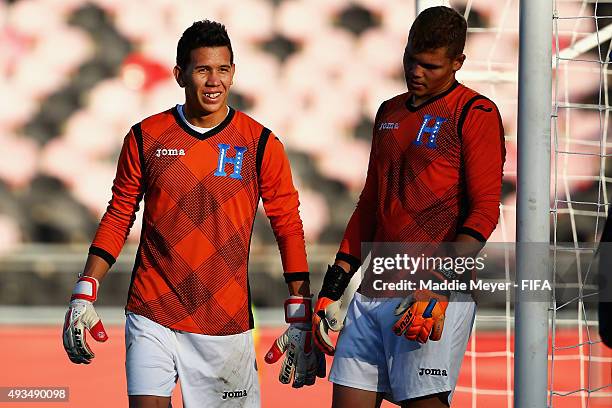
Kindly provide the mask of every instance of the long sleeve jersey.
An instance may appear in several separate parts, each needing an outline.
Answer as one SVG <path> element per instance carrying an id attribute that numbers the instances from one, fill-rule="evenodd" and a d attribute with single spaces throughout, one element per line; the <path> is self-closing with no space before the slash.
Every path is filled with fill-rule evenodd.
<path id="1" fill-rule="evenodd" d="M 231 109 L 223 122 L 206 133 L 199 133 L 188 126 L 180 117 L 175 107 L 148 118 L 133 126 L 125 138 L 112 188 L 112 198 L 102 219 L 89 252 L 101 257 L 112 265 L 122 249 L 141 201 L 144 196 L 143 226 L 130 286 L 126 310 L 146 317 L 168 328 L 210 335 L 229 335 L 243 332 L 253 327 L 247 271 L 251 236 L 260 197 L 279 246 L 286 281 L 308 280 L 308 272 L 302 223 L 298 211 L 298 194 L 293 184 L 289 163 L 282 144 L 270 131 L 245 114 Z"/>
<path id="2" fill-rule="evenodd" d="M 452 242 L 459 233 L 467 234 L 481 241 L 486 241 L 498 222 L 505 150 L 503 126 L 497 107 L 491 100 L 456 82 L 450 89 L 416 108 L 410 105 L 410 92 L 402 94 L 382 103 L 376 116 L 366 181 L 355 210 L 347 226 L 337 257 L 348 262 L 355 268 L 361 264 L 361 242 Z"/>

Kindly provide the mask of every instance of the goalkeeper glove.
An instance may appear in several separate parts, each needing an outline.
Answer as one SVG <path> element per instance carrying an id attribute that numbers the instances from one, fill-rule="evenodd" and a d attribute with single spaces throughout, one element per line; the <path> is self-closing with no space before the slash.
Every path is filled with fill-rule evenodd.
<path id="1" fill-rule="evenodd" d="M 341 331 L 343 327 L 343 322 L 339 317 L 341 304 L 341 300 L 335 301 L 326 297 L 319 297 L 319 298 L 315 306 L 315 313 L 313 316 L 313 338 L 316 345 L 321 351 L 331 356 L 333 356 L 335 352 L 335 347 L 328 333 L 330 329 L 335 332 Z"/>
<path id="2" fill-rule="evenodd" d="M 284 384 L 288 384 L 293 380 L 292 387 L 299 388 L 305 385 L 314 385 L 317 376 L 325 378 L 325 356 L 313 347 L 310 325 L 312 311 L 311 304 L 311 297 L 291 296 L 285 302 L 285 321 L 290 324 L 286 331 L 275 341 L 265 357 L 266 363 L 273 364 L 285 353 L 279 376 L 279 381 Z"/>
<path id="3" fill-rule="evenodd" d="M 93 304 L 97 297 L 98 283 L 97 279 L 87 276 L 82 276 L 77 282 L 74 288 L 68 310 L 66 314 L 63 330 L 63 344 L 69 358 L 73 363 L 80 364 L 89 364 L 95 355 L 87 343 L 85 328 L 87 329 L 96 341 L 103 342 L 107 340 L 108 336 L 100 319 L 94 308 Z"/>
<path id="4" fill-rule="evenodd" d="M 330 330 L 338 332 L 343 328 L 343 319 L 340 318 L 341 297 L 353 274 L 345 272 L 343 268 L 337 265 L 329 266 L 324 278 L 323 285 L 317 302 L 315 306 L 312 324 L 313 338 L 316 345 L 323 352 L 329 355 L 334 355 L 335 351 L 335 347 L 328 333 Z"/>
<path id="5" fill-rule="evenodd" d="M 440 340 L 443 331 L 445 315 L 450 294 L 449 290 L 443 291 L 417 290 L 402 301 L 395 310 L 395 315 L 400 316 L 393 327 L 394 333 L 399 336 L 403 336 L 409 340 L 425 343 L 430 339 L 434 341 Z M 444 282 L 447 277 L 454 276 L 451 271 L 435 271 L 431 273 L 431 277 L 439 283 Z"/>

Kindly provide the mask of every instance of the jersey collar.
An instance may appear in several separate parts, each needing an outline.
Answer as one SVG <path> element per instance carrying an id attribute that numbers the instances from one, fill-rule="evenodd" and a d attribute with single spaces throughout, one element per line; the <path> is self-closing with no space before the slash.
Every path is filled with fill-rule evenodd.
<path id="1" fill-rule="evenodd" d="M 405 103 L 406 108 L 411 112 L 416 112 L 426 106 L 444 97 L 450 93 L 459 86 L 459 82 L 455 80 L 453 84 L 447 90 L 442 93 L 435 96 L 429 99 L 417 107 L 412 106 L 410 102 L 411 98 L 410 94 Z"/>
<path id="2" fill-rule="evenodd" d="M 227 115 L 223 121 L 218 125 L 212 129 L 204 133 L 201 133 L 193 129 L 186 124 L 181 118 L 176 106 L 171 109 L 171 111 L 177 124 L 187 133 L 195 137 L 200 140 L 203 140 L 213 136 L 219 133 L 226 128 L 233 118 L 235 114 L 235 110 L 231 107 L 229 107 L 229 111 Z"/>

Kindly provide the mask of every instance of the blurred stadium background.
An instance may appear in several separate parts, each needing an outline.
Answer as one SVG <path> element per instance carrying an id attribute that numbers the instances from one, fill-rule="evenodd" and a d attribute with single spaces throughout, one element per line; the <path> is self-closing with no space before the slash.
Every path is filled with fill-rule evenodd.
<path id="1" fill-rule="evenodd" d="M 374 115 L 381 101 L 405 90 L 401 62 L 408 31 L 415 14 L 415 1 L 406 0 L 205 0 L 154 0 L 127 2 L 116 0 L 20 0 L 0 2 L 0 293 L 0 365 L 17 371 L 0 370 L 0 386 L 27 385 L 70 385 L 76 407 L 86 394 L 85 377 L 108 378 L 108 393 L 125 405 L 123 372 L 122 313 L 140 229 L 139 216 L 121 256 L 102 285 L 98 304 L 105 323 L 113 327 L 112 345 L 95 345 L 100 356 L 91 367 L 73 367 L 67 362 L 60 344 L 59 330 L 71 288 L 83 266 L 89 244 L 108 201 L 121 141 L 133 123 L 183 101 L 183 94 L 171 75 L 179 36 L 193 21 L 209 17 L 227 25 L 235 52 L 236 74 L 229 104 L 255 117 L 278 134 L 288 151 L 300 196 L 314 290 L 319 288 L 325 264 L 331 261 L 364 181 Z M 492 98 L 500 108 L 506 132 L 507 156 L 500 223 L 491 242 L 515 241 L 518 0 L 456 0 L 449 3 L 467 17 L 470 26 L 464 66 L 457 79 Z M 456 396 L 457 406 L 512 405 L 512 323 L 511 310 L 503 302 L 480 312 Z M 262 350 L 283 325 L 280 307 L 286 296 L 278 252 L 264 213 L 257 217 L 250 259 L 250 281 Z M 612 20 L 595 16 L 612 16 L 612 3 L 577 0 L 558 0 L 554 4 L 560 15 L 573 18 L 560 19 L 556 45 L 561 51 L 606 28 Z M 565 162 L 559 176 L 566 194 L 576 202 L 601 203 L 608 205 L 606 181 L 612 170 L 601 166 L 600 157 L 586 155 L 579 160 Z M 601 106 L 610 89 L 599 71 L 577 63 L 557 71 L 557 95 L 577 106 Z M 557 377 L 562 390 L 581 390 L 587 379 L 610 384 L 610 355 L 595 341 L 587 356 L 570 349 Z M 596 242 L 606 207 L 584 210 L 561 202 L 555 231 L 558 242 Z M 603 131 L 600 112 L 576 109 L 559 121 L 558 130 L 572 146 L 593 146 L 606 139 L 607 119 Z M 301 396 L 297 406 L 328 405 L 331 389 L 325 380 L 318 390 L 293 395 L 273 381 L 277 368 L 260 368 L 267 377 L 262 381 L 265 406 L 281 406 L 271 395 Z M 611 406 L 610 387 L 594 392 L 573 393 L 554 406 Z M 575 345 L 577 318 L 575 311 L 559 315 L 568 328 L 557 337 Z M 610 53 L 608 39 L 585 54 Z M 596 316 L 586 316 L 587 329 Z"/>

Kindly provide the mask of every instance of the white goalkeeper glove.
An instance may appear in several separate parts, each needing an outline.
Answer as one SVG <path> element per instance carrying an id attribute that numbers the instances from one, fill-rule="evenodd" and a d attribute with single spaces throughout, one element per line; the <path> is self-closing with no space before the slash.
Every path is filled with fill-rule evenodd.
<path id="1" fill-rule="evenodd" d="M 328 334 L 330 330 L 336 332 L 340 332 L 343 327 L 343 319 L 341 315 L 341 300 L 334 300 L 320 296 L 315 306 L 312 325 L 313 337 L 314 342 L 319 349 L 326 354 L 333 356 L 335 352 L 335 347 L 331 338 Z"/>
<path id="2" fill-rule="evenodd" d="M 344 318 L 341 315 L 341 297 L 355 272 L 345 272 L 341 266 L 337 265 L 329 265 L 325 275 L 322 287 L 315 308 L 312 321 L 312 329 L 314 342 L 319 350 L 329 355 L 334 355 L 335 351 L 335 347 L 332 340 L 329 335 L 329 331 L 340 332 L 343 327 Z"/>
<path id="3" fill-rule="evenodd" d="M 89 364 L 95 355 L 87 343 L 85 329 L 87 329 L 95 340 L 99 342 L 107 341 L 108 337 L 101 320 L 95 310 L 93 304 L 97 297 L 98 283 L 97 279 L 87 276 L 82 276 L 77 282 L 74 288 L 68 310 L 66 314 L 63 330 L 63 344 L 69 358 L 73 363 L 80 364 Z"/>
<path id="4" fill-rule="evenodd" d="M 314 385 L 317 376 L 325 378 L 325 357 L 317 348 L 313 346 L 311 328 L 311 318 L 312 314 L 310 297 L 290 296 L 285 303 L 285 320 L 289 325 L 288 329 L 275 341 L 265 357 L 266 363 L 273 364 L 285 353 L 279 376 L 279 381 L 284 384 L 289 384 L 293 378 L 292 387 L 299 388 L 305 385 Z"/>

